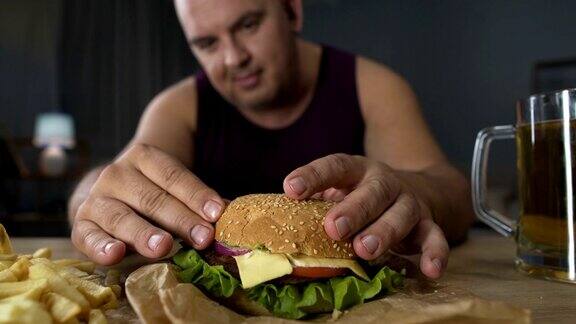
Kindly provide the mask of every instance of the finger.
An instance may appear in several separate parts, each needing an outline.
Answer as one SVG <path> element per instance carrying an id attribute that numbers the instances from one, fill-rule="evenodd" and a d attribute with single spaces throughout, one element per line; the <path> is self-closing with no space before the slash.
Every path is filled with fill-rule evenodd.
<path id="1" fill-rule="evenodd" d="M 327 213 L 325 221 L 325 228 L 326 232 L 332 239 L 339 240 L 349 237 L 368 225 L 381 216 L 384 211 L 393 204 L 398 204 L 388 213 L 395 214 L 402 214 L 407 212 L 404 209 L 412 208 L 411 204 L 416 204 L 415 200 L 406 194 L 399 197 L 400 191 L 400 186 L 393 177 L 384 177 L 380 175 L 365 179 L 360 185 Z"/>
<path id="2" fill-rule="evenodd" d="M 212 189 L 206 185 L 180 162 L 162 151 L 151 146 L 140 145 L 136 153 L 135 165 L 146 177 L 182 202 L 190 209 L 210 222 L 216 222 L 221 215 L 224 209 L 225 203 L 221 197 Z"/>
<path id="3" fill-rule="evenodd" d="M 71 239 L 75 247 L 92 260 L 102 265 L 111 265 L 120 262 L 124 256 L 126 251 L 126 247 L 124 243 L 115 239 L 109 235 L 93 222 L 89 220 L 84 219 L 82 220 L 76 220 L 74 223 L 71 234 Z"/>
<path id="4" fill-rule="evenodd" d="M 122 201 L 135 211 L 149 219 L 163 228 L 171 232 L 176 234 L 189 244 L 198 249 L 204 249 L 210 244 L 214 236 L 212 225 L 187 207 L 180 201 L 172 196 L 140 173 L 139 171 L 131 169 L 124 169 L 123 172 L 119 172 L 114 178 L 110 180 L 112 183 L 107 186 L 109 190 L 107 194 L 118 200 Z"/>
<path id="5" fill-rule="evenodd" d="M 77 216 L 83 219 L 88 217 L 92 221 L 109 234 L 133 247 L 140 254 L 149 258 L 159 258 L 164 256 L 170 252 L 173 244 L 173 240 L 171 235 L 165 231 L 151 224 L 123 203 L 115 199 L 109 198 L 96 198 L 88 200 L 86 206 L 89 210 L 82 209 Z"/>
<path id="6" fill-rule="evenodd" d="M 332 187 L 322 192 L 322 198 L 325 200 L 335 202 L 340 202 L 345 199 L 345 197 L 352 191 L 348 189 L 339 189 Z"/>
<path id="7" fill-rule="evenodd" d="M 419 224 L 421 224 L 416 234 L 416 243 L 421 245 L 422 255 L 420 261 L 420 268 L 423 274 L 432 279 L 437 279 L 442 275 L 448 263 L 449 251 L 449 246 L 441 229 L 431 220 L 431 219 L 427 219 Z"/>
<path id="8" fill-rule="evenodd" d="M 302 199 L 307 198 L 318 192 L 323 191 L 332 187 L 339 188 L 344 188 L 353 186 L 361 180 L 364 175 L 366 168 L 365 159 L 361 157 L 342 154 L 334 154 L 316 160 L 291 172 L 285 179 L 283 185 L 284 190 L 287 196 L 296 199 Z"/>
<path id="9" fill-rule="evenodd" d="M 414 198 L 406 194 L 402 194 L 394 204 L 380 217 L 368 227 L 355 236 L 353 243 L 354 249 L 357 255 L 366 260 L 373 260 L 403 240 L 413 229 L 420 219 L 419 214 L 419 207 Z"/>
<path id="10" fill-rule="evenodd" d="M 346 196 L 346 195 L 350 193 L 350 190 L 344 189 L 337 189 L 332 187 L 321 192 L 318 192 L 312 195 L 310 198 L 336 202 L 339 202 L 343 200 Z"/>

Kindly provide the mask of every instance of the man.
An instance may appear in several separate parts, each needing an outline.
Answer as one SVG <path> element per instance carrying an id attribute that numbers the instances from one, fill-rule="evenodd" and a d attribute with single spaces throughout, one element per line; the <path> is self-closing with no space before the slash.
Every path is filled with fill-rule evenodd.
<path id="1" fill-rule="evenodd" d="M 425 125 L 413 93 L 405 81 L 385 67 L 371 61 L 303 40 L 297 35 L 303 25 L 301 0 L 176 0 L 175 5 L 182 27 L 203 72 L 171 87 L 154 99 L 146 110 L 133 140 L 113 162 L 92 172 L 81 182 L 70 200 L 69 209 L 73 241 L 76 247 L 98 263 L 113 264 L 121 260 L 129 246 L 145 257 L 156 258 L 169 253 L 174 235 L 197 249 L 206 248 L 214 238 L 213 224 L 225 208 L 225 199 L 252 192 L 282 191 L 294 198 L 320 197 L 339 201 L 326 217 L 325 230 L 335 240 L 353 238 L 353 246 L 359 257 L 370 260 L 391 249 L 403 253 L 421 253 L 420 269 L 429 278 L 439 278 L 448 262 L 448 242 L 463 239 L 472 219 L 467 181 L 447 161 Z"/>

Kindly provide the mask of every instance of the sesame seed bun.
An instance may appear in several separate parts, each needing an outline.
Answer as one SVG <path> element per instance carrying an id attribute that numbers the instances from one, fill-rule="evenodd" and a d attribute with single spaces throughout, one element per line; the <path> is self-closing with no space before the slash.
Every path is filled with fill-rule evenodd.
<path id="1" fill-rule="evenodd" d="M 325 215 L 334 203 L 322 200 L 312 199 L 300 201 L 289 198 L 282 194 L 253 194 L 239 197 L 229 204 L 216 225 L 216 240 L 231 246 L 253 249 L 260 246 L 267 248 L 271 253 L 300 254 L 321 258 L 354 259 L 355 255 L 350 241 L 335 241 L 328 237 L 323 227 Z"/>

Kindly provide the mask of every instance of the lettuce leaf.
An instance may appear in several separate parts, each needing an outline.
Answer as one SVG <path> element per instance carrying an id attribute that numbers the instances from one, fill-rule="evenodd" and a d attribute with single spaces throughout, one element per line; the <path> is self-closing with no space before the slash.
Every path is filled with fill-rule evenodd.
<path id="1" fill-rule="evenodd" d="M 264 306 L 276 316 L 293 319 L 300 319 L 310 314 L 330 312 L 334 309 L 343 310 L 362 303 L 373 298 L 391 293 L 403 285 L 404 276 L 384 266 L 369 282 L 365 281 L 354 276 L 338 277 L 327 280 L 298 284 L 288 284 L 280 285 L 268 283 L 264 283 L 246 290 L 248 298 Z M 242 289 L 239 281 L 227 272 L 220 266 L 211 266 L 202 259 L 195 250 L 182 250 L 173 257 L 173 261 L 183 270 L 179 274 L 180 281 L 195 283 L 215 297 L 230 297 L 236 289 Z"/>
<path id="2" fill-rule="evenodd" d="M 186 282 L 195 284 L 200 286 L 212 295 L 216 297 L 229 297 L 234 293 L 235 289 L 241 286 L 240 282 L 230 274 L 224 270 L 223 266 L 212 266 L 205 262 L 195 250 L 192 249 L 187 251 L 182 250 L 173 256 L 174 263 L 183 269 L 178 275 L 181 282 Z"/>

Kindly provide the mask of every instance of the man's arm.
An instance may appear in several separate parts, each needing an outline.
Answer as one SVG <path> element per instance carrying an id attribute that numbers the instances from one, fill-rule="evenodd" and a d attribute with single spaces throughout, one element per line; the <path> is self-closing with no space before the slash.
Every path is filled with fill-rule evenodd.
<path id="1" fill-rule="evenodd" d="M 135 136 L 117 156 L 121 156 L 132 146 L 136 144 L 143 144 L 153 146 L 181 161 L 185 165 L 189 167 L 192 162 L 193 146 L 192 135 L 195 128 L 196 115 L 195 102 L 195 82 L 193 78 L 188 78 L 167 89 L 154 98 L 147 107 L 141 118 Z M 77 212 L 79 207 L 89 195 L 90 190 L 106 166 L 104 165 L 95 168 L 85 175 L 75 189 L 69 200 L 68 207 L 68 219 L 71 225 Z"/>
<path id="2" fill-rule="evenodd" d="M 431 210 L 434 220 L 442 229 L 449 242 L 457 242 L 464 238 L 474 218 L 471 205 L 469 185 L 465 177 L 448 162 L 432 135 L 419 109 L 416 97 L 407 82 L 387 68 L 364 58 L 359 58 L 357 71 L 358 89 L 362 110 L 366 124 L 365 148 L 367 157 L 380 161 L 397 171 L 397 175 L 405 181 L 418 196 L 422 198 Z"/>
<path id="3" fill-rule="evenodd" d="M 364 59 L 359 59 L 357 68 L 358 94 L 366 126 L 365 141 L 366 156 L 354 156 L 343 154 L 334 154 L 316 160 L 291 172 L 284 180 L 284 190 L 289 197 L 300 199 L 319 195 L 338 202 L 326 215 L 324 227 L 328 235 L 335 240 L 352 239 L 354 250 L 359 257 L 368 260 L 374 259 L 391 249 L 404 254 L 421 253 L 420 268 L 425 275 L 434 279 L 440 277 L 447 264 L 449 252 L 446 236 L 454 241 L 463 238 L 472 219 L 468 186 L 464 178 L 449 164 L 431 135 L 419 111 L 415 97 L 405 81 L 384 67 Z"/>
<path id="4" fill-rule="evenodd" d="M 124 256 L 127 244 L 146 257 L 157 258 L 169 252 L 172 245 L 172 234 L 177 235 L 196 249 L 202 249 L 209 245 L 213 237 L 213 228 L 211 224 L 217 220 L 224 207 L 224 202 L 215 191 L 208 187 L 189 170 L 193 160 L 193 135 L 195 127 L 196 103 L 194 80 L 190 78 L 168 89 L 153 100 L 144 113 L 134 138 L 114 161 L 89 173 L 80 183 L 69 202 L 69 219 L 72 224 L 72 240 L 76 247 L 98 263 L 111 264 L 119 262 Z"/>

